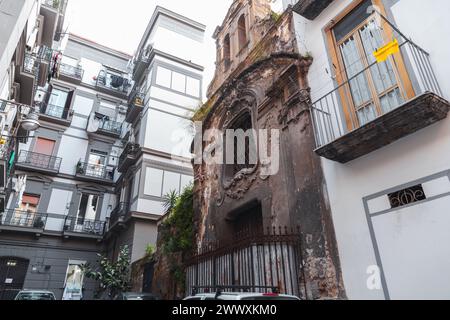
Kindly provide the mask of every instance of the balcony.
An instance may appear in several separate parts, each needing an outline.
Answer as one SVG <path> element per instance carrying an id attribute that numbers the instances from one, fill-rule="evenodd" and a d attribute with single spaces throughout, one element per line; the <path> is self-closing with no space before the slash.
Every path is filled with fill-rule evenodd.
<path id="1" fill-rule="evenodd" d="M 79 66 L 74 66 L 63 63 L 60 63 L 59 68 L 59 79 L 64 81 L 69 82 L 76 84 L 80 84 L 82 81 L 84 73 L 84 70 Z"/>
<path id="2" fill-rule="evenodd" d="M 111 212 L 109 224 L 109 229 L 112 229 L 115 225 L 119 223 L 123 223 L 126 219 L 129 213 L 130 204 L 127 202 L 122 202 Z"/>
<path id="3" fill-rule="evenodd" d="M 62 159 L 57 157 L 50 156 L 33 152 L 21 151 L 16 163 L 16 168 L 22 170 L 29 171 L 27 170 L 37 171 L 45 174 L 56 175 L 59 173 L 60 168 Z"/>
<path id="4" fill-rule="evenodd" d="M 124 173 L 132 166 L 136 163 L 142 153 L 142 150 L 139 144 L 129 143 L 127 143 L 127 144 L 119 159 L 119 161 L 118 172 L 123 173 Z"/>
<path id="5" fill-rule="evenodd" d="M 313 103 L 311 110 L 316 143 L 316 153 L 321 156 L 330 160 L 342 163 L 346 163 L 359 158 L 440 121 L 447 117 L 450 106 L 449 102 L 444 99 L 430 62 L 429 54 L 410 40 L 404 38 L 404 42 L 400 45 L 400 52 L 395 61 L 396 65 L 401 61 L 409 62 L 410 67 L 406 69 L 407 77 L 411 81 L 409 93 L 400 95 L 406 85 L 404 81 L 386 91 L 381 98 L 377 97 L 381 103 L 374 103 L 375 100 L 364 102 L 361 107 L 355 108 L 357 99 L 355 93 L 362 75 L 369 75 L 375 70 L 382 67 L 375 62 L 354 75 L 335 89 Z M 380 78 L 382 84 L 386 87 L 393 86 L 385 84 L 387 77 Z"/>
<path id="6" fill-rule="evenodd" d="M 65 219 L 63 231 L 64 238 L 71 238 L 75 237 L 82 238 L 91 238 L 100 240 L 103 239 L 103 235 L 105 234 L 106 225 L 105 221 L 92 220 L 88 220 L 83 218 L 77 217 L 69 217 L 68 215 Z"/>
<path id="7" fill-rule="evenodd" d="M 89 220 L 79 217 L 71 217 L 60 214 L 46 214 L 27 211 L 23 211 L 18 209 L 10 209 L 1 214 L 0 212 L 0 231 L 9 232 L 20 232 L 34 234 L 37 236 L 44 234 L 55 236 L 62 236 L 67 239 L 70 238 L 82 238 L 102 240 L 105 233 L 106 221 Z"/>
<path id="8" fill-rule="evenodd" d="M 139 81 L 142 76 L 149 66 L 151 61 L 151 55 L 152 49 L 150 46 L 140 51 L 138 56 L 136 57 L 134 61 L 133 78 L 134 81 Z"/>
<path id="9" fill-rule="evenodd" d="M 144 109 L 145 95 L 145 94 L 139 92 L 139 89 L 137 89 L 136 92 L 133 92 L 130 99 L 128 108 L 126 116 L 126 122 L 130 123 L 134 123 Z"/>
<path id="10" fill-rule="evenodd" d="M 117 122 L 112 120 L 103 120 L 105 121 L 100 121 L 99 129 L 98 129 L 97 133 L 115 138 L 120 138 L 122 131 L 122 123 Z"/>
<path id="11" fill-rule="evenodd" d="M 112 185 L 114 180 L 114 174 L 115 168 L 109 167 L 103 165 L 79 162 L 76 168 L 76 177 L 81 180 L 92 182 L 102 183 Z"/>
<path id="12" fill-rule="evenodd" d="M 43 233 L 47 220 L 48 216 L 49 215 L 15 209 L 7 210 L 2 214 L 0 212 L 0 230 L 5 231 L 11 231 L 16 232 L 23 231 L 37 234 L 38 235 Z"/>
<path id="13" fill-rule="evenodd" d="M 42 43 L 50 47 L 52 46 L 53 41 L 55 37 L 60 15 L 63 9 L 65 9 L 65 0 L 43 0 L 40 9 L 40 13 L 44 18 L 43 22 L 44 24 L 42 28 Z"/>
<path id="14" fill-rule="evenodd" d="M 113 95 L 123 99 L 127 99 L 131 85 L 130 81 L 123 75 L 117 75 L 104 70 L 101 70 L 96 80 L 96 86 L 99 92 Z"/>
<path id="15" fill-rule="evenodd" d="M 295 3 L 293 7 L 293 11 L 310 20 L 313 20 L 321 14 L 323 10 L 327 8 L 333 1 L 334 0 L 300 0 Z"/>
<path id="16" fill-rule="evenodd" d="M 73 116 L 73 112 L 71 109 L 70 111 L 63 107 L 55 105 L 41 103 L 39 107 L 40 114 L 39 119 L 45 121 L 54 123 L 69 127 L 71 124 Z"/>

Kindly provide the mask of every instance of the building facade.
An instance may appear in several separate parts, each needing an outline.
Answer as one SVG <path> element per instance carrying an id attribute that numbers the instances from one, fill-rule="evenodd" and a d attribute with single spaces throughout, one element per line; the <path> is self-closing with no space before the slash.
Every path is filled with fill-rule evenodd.
<path id="1" fill-rule="evenodd" d="M 188 18 L 161 7 L 157 7 L 142 38 L 133 61 L 133 78 L 135 85 L 130 97 L 126 120 L 129 124 L 124 139 L 124 150 L 120 156 L 118 168 L 121 175 L 117 188 L 118 205 L 111 217 L 111 241 L 109 241 L 109 252 L 117 252 L 119 247 L 127 244 L 131 249 L 133 263 L 145 256 L 148 245 L 156 246 L 157 234 L 157 223 L 165 213 L 164 197 L 172 191 L 178 193 L 193 181 L 193 176 L 189 150 L 193 135 L 191 121 L 194 110 L 198 107 L 202 99 L 202 78 L 203 68 L 197 54 L 202 51 L 205 26 Z"/>
<path id="2" fill-rule="evenodd" d="M 314 137 L 309 114 L 310 101 L 307 76 L 312 60 L 305 55 L 300 55 L 293 28 L 293 13 L 291 9 L 278 16 L 272 12 L 269 1 L 249 1 L 235 0 L 214 35 L 217 42 L 216 75 L 208 90 L 208 101 L 204 107 L 207 113 L 202 125 L 200 153 L 196 146 L 196 155 L 209 154 L 214 160 L 194 161 L 195 182 L 194 197 L 195 234 L 196 252 L 187 264 L 187 293 L 198 287 L 236 286 L 262 292 L 276 288 L 283 293 L 293 294 L 306 299 L 337 298 L 345 297 L 329 207 L 325 205 L 326 197 L 320 159 L 313 153 Z M 227 130 L 246 132 L 247 136 L 240 140 Z M 224 162 L 231 157 L 232 163 Z"/>
<path id="3" fill-rule="evenodd" d="M 312 99 L 312 111 L 316 140 L 314 150 L 321 158 L 339 251 L 345 289 L 350 299 L 448 299 L 450 282 L 447 271 L 450 265 L 448 239 L 450 197 L 449 162 L 449 121 L 448 116 L 450 84 L 448 77 L 450 42 L 435 36 L 450 27 L 448 19 L 444 13 L 450 10 L 448 1 L 432 1 L 425 3 L 416 0 L 330 1 L 294 1 L 284 0 L 285 9 L 290 5 L 296 13 L 295 26 L 300 53 L 308 52 L 314 59 L 308 75 Z M 399 48 L 378 62 L 375 56 L 385 49 L 386 43 Z"/>

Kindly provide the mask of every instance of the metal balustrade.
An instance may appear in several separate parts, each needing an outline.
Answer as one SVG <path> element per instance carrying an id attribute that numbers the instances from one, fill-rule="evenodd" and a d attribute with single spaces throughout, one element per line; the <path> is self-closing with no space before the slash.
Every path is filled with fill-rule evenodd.
<path id="1" fill-rule="evenodd" d="M 114 177 L 114 168 L 108 167 L 104 165 L 80 162 L 77 166 L 76 170 L 76 174 L 80 176 L 90 177 L 91 178 L 104 180 L 113 181 Z"/>
<path id="2" fill-rule="evenodd" d="M 122 131 L 122 123 L 116 121 L 110 120 L 100 120 L 99 129 L 100 131 L 104 131 L 110 133 L 121 136 Z"/>
<path id="3" fill-rule="evenodd" d="M 117 206 L 111 213 L 110 217 L 109 226 L 110 228 L 119 221 L 125 219 L 129 211 L 130 205 L 130 203 L 126 202 L 122 202 L 117 205 Z"/>
<path id="4" fill-rule="evenodd" d="M 103 236 L 105 232 L 106 221 L 103 221 L 85 219 L 81 217 L 66 217 L 64 225 L 64 232 L 79 233 L 98 236 Z"/>
<path id="5" fill-rule="evenodd" d="M 59 66 L 59 71 L 61 75 L 63 75 L 77 79 L 81 81 L 83 79 L 84 71 L 80 66 L 74 66 L 63 63 L 60 63 Z"/>
<path id="6" fill-rule="evenodd" d="M 35 168 L 48 170 L 52 171 L 59 172 L 61 164 L 62 158 L 50 156 L 43 154 L 33 152 L 25 151 L 21 151 L 17 160 L 17 165 Z"/>
<path id="7" fill-rule="evenodd" d="M 0 225 L 4 226 L 17 227 L 27 228 L 34 229 L 44 229 L 47 221 L 48 215 L 29 211 L 24 211 L 17 209 L 10 209 L 1 214 L 0 221 Z"/>

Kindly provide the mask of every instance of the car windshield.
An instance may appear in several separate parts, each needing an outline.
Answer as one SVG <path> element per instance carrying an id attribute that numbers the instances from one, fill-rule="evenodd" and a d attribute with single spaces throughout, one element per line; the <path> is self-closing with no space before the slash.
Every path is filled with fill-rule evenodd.
<path id="1" fill-rule="evenodd" d="M 55 300 L 53 294 L 49 293 L 38 293 L 29 292 L 25 293 L 21 293 L 17 296 L 16 300 Z"/>

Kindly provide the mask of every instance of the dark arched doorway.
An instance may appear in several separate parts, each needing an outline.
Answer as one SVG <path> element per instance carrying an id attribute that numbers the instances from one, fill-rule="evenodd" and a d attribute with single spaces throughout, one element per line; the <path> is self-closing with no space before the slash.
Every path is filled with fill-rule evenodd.
<path id="1" fill-rule="evenodd" d="M 13 300 L 19 291 L 23 289 L 24 284 L 29 264 L 29 260 L 15 257 L 0 257 L 0 300 Z"/>

